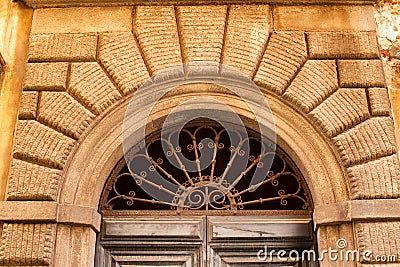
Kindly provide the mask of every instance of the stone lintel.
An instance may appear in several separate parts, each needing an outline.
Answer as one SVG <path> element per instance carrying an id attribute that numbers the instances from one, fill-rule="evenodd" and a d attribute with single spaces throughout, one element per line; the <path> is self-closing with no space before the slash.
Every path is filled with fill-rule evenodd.
<path id="1" fill-rule="evenodd" d="M 138 0 L 18 0 L 26 3 L 30 7 L 36 8 L 57 7 L 89 6 L 110 6 L 133 5 L 214 5 L 237 4 L 253 4 L 255 3 L 260 4 L 301 5 L 336 5 L 340 4 L 351 5 L 370 5 L 375 4 L 378 0 L 219 0 L 200 0 L 202 1 L 194 0 L 150 0 L 146 1 Z"/>
<path id="2" fill-rule="evenodd" d="M 101 216 L 95 209 L 88 207 L 66 204 L 59 204 L 55 202 L 43 201 L 0 201 L 0 221 L 11 222 L 18 222 L 33 223 L 37 222 L 46 223 L 58 223 L 71 225 L 88 226 L 92 227 L 96 232 L 100 231 Z"/>
<path id="3" fill-rule="evenodd" d="M 400 220 L 400 214 L 398 211 L 400 204 L 400 199 L 375 199 L 371 200 L 355 200 L 316 206 L 314 212 L 313 218 L 315 227 L 323 225 L 331 225 L 357 221 L 368 221 L 375 220 L 373 221 L 388 220 Z"/>

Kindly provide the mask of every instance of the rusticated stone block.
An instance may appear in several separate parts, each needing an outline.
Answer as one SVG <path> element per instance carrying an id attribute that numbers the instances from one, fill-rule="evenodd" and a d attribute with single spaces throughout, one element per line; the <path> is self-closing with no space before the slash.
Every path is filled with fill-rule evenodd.
<path id="1" fill-rule="evenodd" d="M 247 76 L 252 78 L 256 70 L 256 68 L 262 57 L 272 25 L 271 27 L 270 7 L 267 5 L 243 5 L 241 6 L 231 6 L 229 11 L 224 48 L 223 47 L 222 64 L 228 65 L 237 69 Z"/>
<path id="2" fill-rule="evenodd" d="M 374 116 L 381 116 L 390 115 L 391 108 L 391 104 L 390 104 L 388 92 L 386 88 L 369 88 L 368 90 L 368 94 L 370 102 L 371 114 Z"/>
<path id="3" fill-rule="evenodd" d="M 185 62 L 198 61 L 207 61 L 220 62 L 225 27 L 225 23 L 227 10 L 227 6 L 179 6 L 177 9 L 177 15 L 179 31 L 181 36 L 181 41 L 183 49 L 183 58 Z"/>
<path id="4" fill-rule="evenodd" d="M 132 6 L 118 6 L 110 7 L 104 6 L 98 7 L 79 7 L 57 8 L 37 8 L 34 12 L 32 23 L 31 33 L 35 34 L 40 33 L 82 33 L 105 32 L 130 32 L 132 25 Z"/>
<path id="5" fill-rule="evenodd" d="M 400 258 L 398 256 L 398 251 L 400 251 L 400 243 L 397 241 L 400 240 L 400 222 L 394 222 L 386 221 L 384 222 L 361 222 L 355 223 L 355 232 L 358 245 L 359 251 L 361 255 L 366 251 L 371 251 L 372 253 L 369 258 L 371 260 L 367 263 L 380 263 L 375 260 L 380 260 L 381 258 L 375 256 L 383 256 L 395 256 L 391 261 L 391 263 L 400 262 Z M 360 258 L 362 262 L 368 262 L 362 256 Z"/>
<path id="6" fill-rule="evenodd" d="M 382 158 L 359 165 L 348 168 L 348 172 L 350 181 L 351 198 L 356 199 L 381 198 L 399 198 L 400 184 L 400 168 L 398 156 L 399 155 L 395 154 L 390 156 Z"/>
<path id="7" fill-rule="evenodd" d="M 399 41 L 395 41 L 390 48 L 389 52 L 389 56 L 392 58 L 396 59 L 400 59 L 400 43 Z"/>
<path id="8" fill-rule="evenodd" d="M 318 31 L 376 31 L 376 26 L 374 16 L 373 7 L 366 5 L 287 5 L 279 5 L 274 7 L 273 11 L 274 21 L 274 28 L 279 31 L 284 30 L 295 30 Z"/>
<path id="9" fill-rule="evenodd" d="M 66 88 L 67 77 L 68 69 L 68 63 L 62 62 L 64 63 L 28 63 L 25 77 L 24 86 L 24 90 L 65 90 Z"/>
<path id="10" fill-rule="evenodd" d="M 308 60 L 283 95 L 284 98 L 300 107 L 304 112 L 308 113 L 336 90 L 338 86 L 337 81 L 336 62 L 332 60 Z"/>
<path id="11" fill-rule="evenodd" d="M 254 80 L 257 83 L 279 94 L 287 87 L 300 67 L 304 64 L 307 58 L 307 52 L 304 32 L 279 32 L 272 34 L 269 41 L 265 52 Z"/>
<path id="12" fill-rule="evenodd" d="M 321 59 L 336 58 L 352 59 L 357 58 L 379 58 L 379 51 L 376 34 L 375 32 L 309 32 L 307 35 L 310 58 L 317 58 Z"/>
<path id="13" fill-rule="evenodd" d="M 13 159 L 7 189 L 7 200 L 51 200 L 56 201 L 58 189 L 61 177 L 62 171 L 55 169 L 53 169 L 16 159 Z"/>
<path id="14" fill-rule="evenodd" d="M 29 61 L 93 61 L 96 59 L 97 39 L 97 34 L 34 34 L 30 36 Z"/>
<path id="15" fill-rule="evenodd" d="M 35 119 L 36 117 L 39 93 L 37 92 L 24 92 L 23 91 L 20 105 L 18 118 L 21 119 Z"/>
<path id="16" fill-rule="evenodd" d="M 47 166 L 49 167 L 61 169 L 64 165 L 70 151 L 75 143 L 74 140 L 36 121 L 30 120 L 26 121 L 18 121 L 17 124 L 16 136 L 14 150 L 14 157 Z"/>
<path id="17" fill-rule="evenodd" d="M 181 51 L 178 34 L 174 6 L 140 6 L 136 8 L 134 24 L 134 30 L 138 38 L 138 41 L 143 52 L 144 58 L 148 65 L 152 74 L 169 67 L 175 66 L 182 63 Z"/>
<path id="18" fill-rule="evenodd" d="M 56 234 L 56 224 L 36 224 L 14 223 L 4 223 L 2 227 L 2 232 L 0 250 L 0 264 L 7 266 L 46 266 L 51 264 Z"/>
<path id="19" fill-rule="evenodd" d="M 78 139 L 81 134 L 89 125 L 92 119 L 96 116 L 88 110 L 73 98 L 67 92 L 42 92 L 41 95 L 38 112 L 38 121 L 57 130 L 74 139 Z"/>
<path id="20" fill-rule="evenodd" d="M 396 153 L 396 146 L 393 121 L 390 117 L 376 117 L 368 120 L 333 138 L 333 140 L 339 152 L 345 166 L 347 166 L 359 164 L 369 160 L 373 160 Z"/>
<path id="21" fill-rule="evenodd" d="M 115 34 L 104 34 L 100 35 L 99 50 L 99 58 L 101 62 L 121 89 L 124 95 L 128 95 L 133 92 L 144 82 L 150 77 L 141 55 L 135 39 L 132 33 L 117 33 Z"/>
<path id="22" fill-rule="evenodd" d="M 121 99 L 121 95 L 115 87 L 101 67 L 95 62 L 89 63 L 73 63 L 71 69 L 71 79 L 68 91 L 76 99 L 92 112 L 96 115 L 98 115 L 117 100 Z"/>
<path id="23" fill-rule="evenodd" d="M 310 114 L 312 118 L 323 130 L 328 137 L 332 137 L 342 132 L 363 121 L 369 117 L 369 111 L 365 89 L 341 88 L 340 89 L 327 98 L 327 99 L 313 110 Z"/>
<path id="24" fill-rule="evenodd" d="M 385 80 L 382 65 L 380 60 L 339 60 L 338 63 L 339 79 L 341 87 L 385 87 Z"/>

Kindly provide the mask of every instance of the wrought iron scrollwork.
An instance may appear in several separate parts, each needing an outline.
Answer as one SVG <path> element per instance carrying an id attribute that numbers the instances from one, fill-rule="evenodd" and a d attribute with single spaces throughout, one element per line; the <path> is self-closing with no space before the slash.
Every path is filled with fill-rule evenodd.
<path id="1" fill-rule="evenodd" d="M 171 131 L 168 135 L 163 136 L 159 133 L 148 138 L 147 147 L 136 153 L 131 157 L 131 161 L 126 164 L 124 159 L 118 164 L 110 176 L 103 192 L 100 210 L 104 212 L 122 211 L 140 211 L 143 215 L 146 211 L 163 210 L 169 210 L 176 213 L 184 212 L 205 213 L 210 212 L 223 211 L 228 214 L 249 211 L 270 211 L 274 210 L 311 212 L 310 196 L 303 178 L 297 168 L 287 155 L 278 147 L 272 151 L 268 144 L 262 144 L 256 133 L 249 130 L 245 135 L 236 131 L 237 140 L 229 139 L 226 130 L 219 125 L 203 124 L 198 125 L 189 125 L 178 132 Z M 250 180 L 256 169 L 265 168 L 265 160 L 273 161 L 271 169 L 265 171 L 265 178 L 256 184 L 249 185 Z M 163 200 L 155 199 L 145 192 L 147 187 L 158 191 L 165 196 Z M 245 159 L 246 164 L 244 170 L 235 170 L 235 162 Z M 166 186 L 158 182 L 157 176 L 169 181 L 172 186 Z M 179 135 L 179 144 L 174 146 L 171 140 L 175 134 Z M 207 159 L 202 159 L 201 155 L 205 154 L 206 148 L 211 156 Z M 245 141 L 250 145 L 249 150 L 243 148 Z M 184 158 L 191 159 L 190 169 Z M 167 149 L 166 153 L 162 153 L 163 142 Z M 135 167 L 135 171 L 129 171 L 129 164 Z"/>

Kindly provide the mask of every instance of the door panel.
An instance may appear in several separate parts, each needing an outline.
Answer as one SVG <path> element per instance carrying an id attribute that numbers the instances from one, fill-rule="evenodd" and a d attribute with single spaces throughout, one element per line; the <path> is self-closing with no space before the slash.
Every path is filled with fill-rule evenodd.
<path id="1" fill-rule="evenodd" d="M 299 261 L 280 261 L 276 257 L 272 257 L 272 262 L 269 258 L 264 261 L 260 260 L 257 256 L 258 252 L 266 247 L 278 251 L 282 249 L 287 251 L 293 249 L 300 251 L 312 247 L 312 226 L 309 216 L 298 216 L 294 218 L 293 216 L 227 216 L 225 217 L 217 216 L 207 218 L 207 242 L 208 266 L 216 267 L 241 266 L 296 266 Z"/>
<path id="2" fill-rule="evenodd" d="M 206 266 L 205 243 L 205 217 L 177 217 L 154 217 L 104 218 L 102 226 L 102 234 L 97 247 L 96 266 L 125 266 L 135 266 L 139 267 L 160 266 L 201 267 Z"/>
<path id="3" fill-rule="evenodd" d="M 300 252 L 313 246 L 313 238 L 311 220 L 310 216 L 195 216 L 191 217 L 164 216 L 160 217 L 115 217 L 103 218 L 102 230 L 98 240 L 96 259 L 96 266 L 101 267 L 105 266 L 144 267 L 156 266 L 215 267 L 264 266 L 312 266 L 298 261 L 280 261 L 275 255 L 263 261 L 257 258 L 257 253 L 264 248 L 273 249 L 277 251 L 281 249 L 288 251 L 294 249 Z"/>

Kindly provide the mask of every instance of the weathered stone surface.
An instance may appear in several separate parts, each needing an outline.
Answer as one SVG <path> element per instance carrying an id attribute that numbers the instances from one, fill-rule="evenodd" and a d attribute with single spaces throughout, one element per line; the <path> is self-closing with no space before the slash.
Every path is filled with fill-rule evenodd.
<path id="1" fill-rule="evenodd" d="M 400 18 L 399 14 L 400 10 L 400 3 L 396 0 L 381 0 L 374 6 L 375 10 L 375 16 L 377 28 L 378 42 L 379 42 L 384 70 L 386 77 L 386 82 L 389 88 L 396 89 L 400 89 Z M 392 102 L 393 107 L 396 105 Z M 394 115 L 396 117 L 395 112 Z"/>
<path id="2" fill-rule="evenodd" d="M 339 79 L 341 87 L 385 87 L 385 81 L 381 60 L 339 60 L 338 63 Z"/>
<path id="3" fill-rule="evenodd" d="M 378 41 L 382 50 L 387 51 L 391 48 L 398 39 L 400 35 L 400 29 L 398 25 L 400 25 L 400 15 L 399 17 L 400 6 L 398 0 L 380 0 L 377 5 L 374 6 L 375 12 L 376 29 L 378 37 Z"/>
<path id="4" fill-rule="evenodd" d="M 25 79 L 24 84 L 24 90 L 65 90 L 66 86 L 68 71 L 68 63 L 65 62 L 61 63 L 28 63 L 26 71 Z"/>
<path id="5" fill-rule="evenodd" d="M 13 159 L 7 189 L 7 200 L 51 200 L 56 201 L 58 189 L 61 178 L 61 170 L 53 169 L 16 159 Z"/>
<path id="6" fill-rule="evenodd" d="M 400 114 L 400 90 L 391 88 L 390 91 L 389 95 L 391 104 L 392 104 L 392 112 L 395 123 L 396 138 L 398 149 L 400 149 L 400 116 L 397 115 Z"/>
<path id="7" fill-rule="evenodd" d="M 361 222 L 355 223 L 355 232 L 359 250 L 361 255 L 367 250 L 372 252 L 372 255 L 370 255 L 371 263 L 379 263 L 375 260 L 380 260 L 375 256 L 384 256 L 395 255 L 394 259 L 392 259 L 392 263 L 399 262 L 398 252 L 400 251 L 400 245 L 398 241 L 400 238 L 400 222 L 393 222 L 388 221 L 384 222 Z M 366 262 L 362 257 L 361 258 L 361 262 Z"/>
<path id="8" fill-rule="evenodd" d="M 310 58 L 326 59 L 331 58 L 342 58 L 346 59 L 365 58 L 379 58 L 379 51 L 376 34 L 375 32 L 309 32 L 307 35 Z"/>
<path id="9" fill-rule="evenodd" d="M 96 60 L 97 38 L 98 40 L 97 34 L 32 34 L 30 38 L 29 61 L 92 61 Z"/>
<path id="10" fill-rule="evenodd" d="M 140 6 L 136 8 L 134 24 L 134 30 L 138 38 L 138 41 L 143 52 L 145 60 L 153 74 L 159 71 L 182 63 L 181 51 L 178 34 L 174 6 Z"/>
<path id="11" fill-rule="evenodd" d="M 57 202 L 53 201 L 26 201 L 0 201 L 0 221 L 15 221 L 29 223 L 48 221 L 52 221 L 53 222 L 57 221 L 57 217 L 58 213 L 60 207 Z"/>
<path id="12" fill-rule="evenodd" d="M 319 31 L 374 31 L 376 27 L 374 19 L 374 15 L 372 7 L 366 5 L 364 6 L 326 5 L 303 6 L 295 5 L 282 6 L 275 6 L 273 10 L 274 24 L 274 28 L 277 30 L 296 30 Z"/>
<path id="13" fill-rule="evenodd" d="M 350 183 L 351 197 L 355 199 L 382 198 L 399 198 L 400 184 L 400 168 L 398 154 L 393 155 L 363 164 L 354 166 L 348 169 Z"/>
<path id="14" fill-rule="evenodd" d="M 65 92 L 42 92 L 41 94 L 38 112 L 38 121 L 57 130 L 74 139 L 78 139 L 81 134 L 89 125 L 92 119 L 96 116 L 84 107 L 67 93 Z"/>
<path id="15" fill-rule="evenodd" d="M 115 102 L 121 98 L 120 94 L 103 70 L 97 63 L 93 62 L 94 63 L 73 63 L 71 69 L 71 79 L 68 91 L 70 94 L 94 114 L 98 115 Z"/>
<path id="16" fill-rule="evenodd" d="M 181 42 L 184 49 L 182 50 L 184 62 L 199 61 L 207 61 L 220 62 L 225 27 L 225 23 L 227 10 L 227 6 L 179 6 L 177 9 L 177 13 L 178 25 L 181 37 Z"/>
<path id="17" fill-rule="evenodd" d="M 391 105 L 389 99 L 388 90 L 385 88 L 369 88 L 368 90 L 369 102 L 370 102 L 371 114 L 374 116 L 379 116 L 390 115 L 391 109 Z"/>
<path id="18" fill-rule="evenodd" d="M 22 95 L 19 111 L 18 118 L 21 119 L 35 119 L 36 117 L 38 101 L 39 93 L 37 92 L 23 92 Z"/>
<path id="19" fill-rule="evenodd" d="M 132 7 L 128 6 L 123 6 L 119 7 L 74 7 L 59 9 L 61 8 L 51 8 L 35 9 L 32 24 L 31 34 L 44 33 L 79 33 L 102 32 L 121 31 L 130 32 L 131 28 L 132 14 Z"/>
<path id="20" fill-rule="evenodd" d="M 228 65 L 237 69 L 247 76 L 252 78 L 261 59 L 266 45 L 269 34 L 272 28 L 270 14 L 270 7 L 267 5 L 244 5 L 242 6 L 231 6 L 229 11 L 224 48 L 223 47 L 222 64 Z"/>
<path id="21" fill-rule="evenodd" d="M 376 159 L 396 153 L 396 145 L 394 131 L 393 120 L 389 117 L 376 117 L 370 119 L 339 135 L 333 139 L 342 159 L 344 165 L 347 166 L 359 164 L 369 160 Z"/>
<path id="22" fill-rule="evenodd" d="M 389 51 L 389 56 L 392 58 L 396 59 L 400 59 L 400 41 L 399 41 L 395 43 L 394 42 Z"/>
<path id="23" fill-rule="evenodd" d="M 320 126 L 328 137 L 333 137 L 340 133 L 365 120 L 369 117 L 369 111 L 365 89 L 341 88 L 340 89 L 327 98 L 324 102 L 315 108 L 310 114 L 318 126 Z"/>
<path id="24" fill-rule="evenodd" d="M 283 95 L 283 97 L 301 108 L 304 112 L 308 113 L 337 89 L 338 86 L 337 81 L 336 62 L 332 60 L 308 60 Z"/>
<path id="25" fill-rule="evenodd" d="M 270 38 L 265 52 L 254 80 L 258 84 L 279 94 L 287 87 L 298 70 L 305 62 L 307 58 L 307 53 L 305 36 L 303 32 L 278 32 L 272 34 Z"/>
<path id="26" fill-rule="evenodd" d="M 90 227 L 84 227 L 72 224 L 62 224 L 57 226 L 57 233 L 56 242 L 57 246 L 54 257 L 54 266 L 66 266 L 65 263 L 67 262 L 70 264 L 67 266 L 86 266 L 90 265 L 93 261 L 95 252 L 94 247 L 96 247 L 96 239 L 97 233 Z M 88 265 L 88 258 L 91 261 Z"/>
<path id="27" fill-rule="evenodd" d="M 7 266 L 31 266 L 50 265 L 52 262 L 52 254 L 53 252 L 56 233 L 56 224 L 35 224 L 13 223 L 4 223 L 2 227 L 2 232 L 0 250 L 0 264 Z"/>
<path id="28" fill-rule="evenodd" d="M 99 58 L 101 62 L 121 89 L 124 95 L 127 95 L 134 92 L 140 85 L 150 77 L 141 55 L 135 39 L 132 33 L 116 33 L 114 34 L 104 34 L 100 35 L 99 48 Z"/>
<path id="29" fill-rule="evenodd" d="M 14 157 L 50 167 L 61 169 L 64 165 L 70 151 L 75 143 L 74 140 L 36 121 L 29 120 L 27 121 L 18 121 L 17 126 L 14 150 Z"/>

